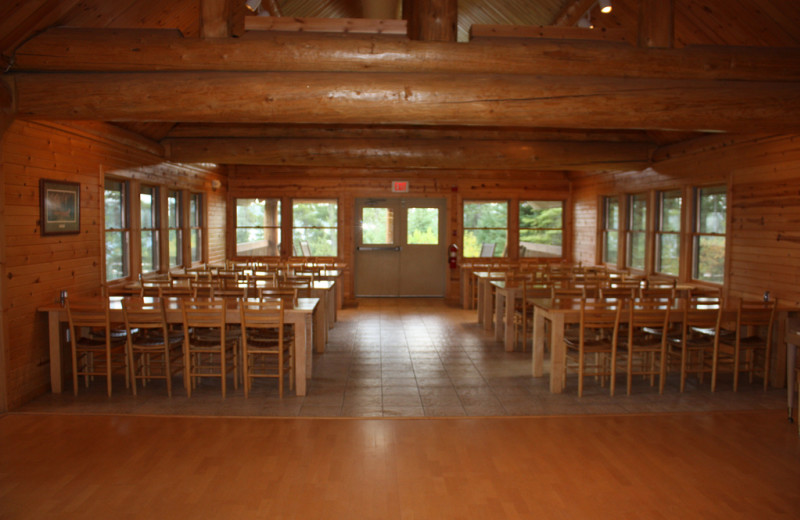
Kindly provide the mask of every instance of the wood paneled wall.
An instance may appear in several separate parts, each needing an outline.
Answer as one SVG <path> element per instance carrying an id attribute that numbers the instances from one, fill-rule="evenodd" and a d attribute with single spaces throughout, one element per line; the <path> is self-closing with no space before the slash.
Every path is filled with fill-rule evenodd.
<path id="1" fill-rule="evenodd" d="M 653 167 L 646 170 L 604 175 L 573 175 L 573 197 L 575 221 L 574 252 L 576 260 L 593 262 L 599 259 L 598 238 L 598 204 L 603 195 L 638 193 L 653 190 L 683 189 L 691 194 L 691 187 L 713 184 L 728 184 L 729 225 L 726 268 L 726 289 L 729 296 L 761 297 L 768 290 L 774 298 L 800 305 L 800 136 L 767 136 L 755 138 L 706 138 L 661 150 Z"/>
<path id="2" fill-rule="evenodd" d="M 45 316 L 37 312 L 37 307 L 54 301 L 63 288 L 73 295 L 100 294 L 104 248 L 103 217 L 103 174 L 198 191 L 207 191 L 209 227 L 208 255 L 210 260 L 219 260 L 224 249 L 224 186 L 215 193 L 210 188 L 211 180 L 225 178 L 207 170 L 161 163 L 161 158 L 146 146 L 140 146 L 112 127 L 106 126 L 98 133 L 96 125 L 85 127 L 15 121 L 4 134 L 2 144 L 2 167 L 5 211 L 0 222 L 3 226 L 5 263 L 0 265 L 4 287 L 2 303 L 4 329 L 9 331 L 5 354 L 8 406 L 12 409 L 49 389 L 49 357 Z M 43 178 L 79 182 L 81 187 L 81 229 L 78 235 L 41 236 L 39 225 L 39 181 Z"/>
<path id="3" fill-rule="evenodd" d="M 448 217 L 445 241 L 455 243 L 461 248 L 461 209 L 463 200 L 526 200 L 530 199 L 569 200 L 569 183 L 564 172 L 481 171 L 475 172 L 437 170 L 351 170 L 320 168 L 300 168 L 284 169 L 253 166 L 238 166 L 229 172 L 229 197 L 231 201 L 237 197 L 284 197 L 287 204 L 292 197 L 337 198 L 339 203 L 340 234 L 338 260 L 349 265 L 344 277 L 345 299 L 353 296 L 354 283 L 352 271 L 355 244 L 354 229 L 355 216 L 354 211 L 355 199 L 361 197 L 402 197 L 417 198 L 426 197 L 447 199 Z M 458 269 L 451 272 L 446 289 L 446 297 L 453 302 L 458 298 Z M 396 194 L 391 192 L 391 180 L 409 180 L 410 193 Z M 570 218 L 567 214 L 565 225 L 566 231 L 565 244 L 569 244 Z M 232 226 L 229 233 L 228 251 L 233 254 L 234 249 Z M 509 205 L 510 226 L 514 222 L 513 205 Z M 565 255 L 570 256 L 569 247 L 565 247 Z M 230 212 L 231 226 L 233 225 L 233 216 Z"/>

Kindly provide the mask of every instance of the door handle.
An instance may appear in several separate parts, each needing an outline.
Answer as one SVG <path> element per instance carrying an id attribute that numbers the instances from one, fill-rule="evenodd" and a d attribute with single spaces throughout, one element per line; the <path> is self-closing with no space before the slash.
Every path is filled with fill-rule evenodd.
<path id="1" fill-rule="evenodd" d="M 357 249 L 359 251 L 400 251 L 402 247 L 398 246 L 358 246 Z"/>

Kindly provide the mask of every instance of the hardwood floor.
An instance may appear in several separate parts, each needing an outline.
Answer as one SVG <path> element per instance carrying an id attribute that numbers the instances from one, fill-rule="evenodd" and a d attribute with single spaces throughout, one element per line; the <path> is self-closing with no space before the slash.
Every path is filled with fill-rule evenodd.
<path id="1" fill-rule="evenodd" d="M 800 437 L 781 411 L 535 417 L 531 418 L 365 419 L 246 418 L 47 414 L 10 414 L 0 417 L 0 518 L 19 519 L 66 518 L 236 518 L 360 519 L 541 518 L 796 519 L 800 514 Z"/>

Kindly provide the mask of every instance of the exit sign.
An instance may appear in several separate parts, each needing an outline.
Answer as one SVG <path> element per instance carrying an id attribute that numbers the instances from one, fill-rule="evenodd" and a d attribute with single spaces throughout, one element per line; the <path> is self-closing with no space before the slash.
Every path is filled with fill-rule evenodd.
<path id="1" fill-rule="evenodd" d="M 392 181 L 392 192 L 405 193 L 409 191 L 409 185 L 408 181 Z"/>

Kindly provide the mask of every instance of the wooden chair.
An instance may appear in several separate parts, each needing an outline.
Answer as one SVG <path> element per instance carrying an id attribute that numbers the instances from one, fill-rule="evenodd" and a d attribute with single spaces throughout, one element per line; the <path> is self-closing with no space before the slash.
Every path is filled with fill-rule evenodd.
<path id="1" fill-rule="evenodd" d="M 627 389 L 627 394 L 631 395 L 633 375 L 650 376 L 650 382 L 653 386 L 655 376 L 659 377 L 659 394 L 663 394 L 667 371 L 667 336 L 664 332 L 669 330 L 671 309 L 673 304 L 672 299 L 665 302 L 660 300 L 646 299 L 630 299 L 628 307 L 628 316 L 625 334 L 620 333 L 619 350 L 623 352 L 626 359 Z"/>
<path id="2" fill-rule="evenodd" d="M 242 352 L 245 397 L 249 396 L 254 378 L 278 378 L 279 396 L 283 397 L 285 375 L 289 374 L 290 389 L 294 389 L 294 334 L 285 335 L 286 326 L 284 319 L 284 305 L 281 299 L 259 301 L 243 300 L 239 302 L 240 318 L 242 329 Z"/>
<path id="3" fill-rule="evenodd" d="M 602 299 L 633 299 L 636 295 L 636 288 L 632 287 L 610 287 L 604 286 L 599 288 L 599 297 Z"/>
<path id="4" fill-rule="evenodd" d="M 571 370 L 576 371 L 578 375 L 578 396 L 582 397 L 585 377 L 599 377 L 603 382 L 607 376 L 610 380 L 610 395 L 614 396 L 617 361 L 617 352 L 619 327 L 622 308 L 625 302 L 623 300 L 607 301 L 597 300 L 592 302 L 581 299 L 579 329 L 577 338 L 565 334 L 564 340 L 566 351 L 565 373 Z"/>
<path id="5" fill-rule="evenodd" d="M 190 285 L 192 292 L 192 298 L 215 298 L 215 289 L 217 289 L 217 283 L 210 278 L 203 277 L 199 277 L 190 281 Z"/>
<path id="6" fill-rule="evenodd" d="M 137 380 L 142 380 L 143 386 L 151 379 L 165 379 L 168 396 L 172 397 L 172 376 L 182 370 L 182 354 L 183 332 L 171 331 L 167 324 L 163 300 L 159 299 L 145 301 L 141 298 L 128 298 L 123 301 L 123 312 L 127 336 L 127 354 L 133 394 L 137 396 Z"/>
<path id="7" fill-rule="evenodd" d="M 737 309 L 737 317 L 736 324 L 733 334 L 721 335 L 719 339 L 719 349 L 721 353 L 733 357 L 733 389 L 737 392 L 740 372 L 748 372 L 751 384 L 755 375 L 760 375 L 763 379 L 764 390 L 768 389 L 771 354 L 772 350 L 772 334 L 777 304 L 776 300 L 766 301 L 751 301 L 740 299 Z"/>
<path id="8" fill-rule="evenodd" d="M 238 388 L 238 337 L 229 335 L 226 326 L 226 302 L 222 299 L 182 299 L 181 304 L 183 316 L 184 338 L 184 381 L 189 398 L 198 378 L 206 377 L 219 378 L 221 382 L 222 398 L 226 397 L 226 380 L 228 373 L 233 373 L 234 388 Z"/>
<path id="9" fill-rule="evenodd" d="M 89 300 L 67 299 L 66 303 L 71 351 L 74 394 L 78 394 L 78 378 L 83 375 L 87 388 L 92 377 L 101 376 L 106 377 L 108 397 L 112 395 L 112 376 L 115 370 L 123 370 L 127 387 L 129 383 L 127 361 L 125 353 L 125 337 L 112 333 L 107 297 Z"/>
<path id="10" fill-rule="evenodd" d="M 313 275 L 304 276 L 299 275 L 280 280 L 278 282 L 278 287 L 283 288 L 296 289 L 297 291 L 298 297 L 311 297 L 311 289 L 313 285 Z"/>
<path id="11" fill-rule="evenodd" d="M 722 314 L 722 305 L 693 305 L 691 301 L 683 304 L 681 327 L 679 333 L 668 336 L 669 348 L 668 356 L 672 359 L 678 359 L 680 370 L 680 391 L 684 392 L 687 376 L 693 373 L 698 375 L 698 379 L 702 384 L 704 373 L 712 374 L 712 391 L 715 390 L 715 376 L 718 358 L 717 351 L 717 342 L 718 334 L 714 333 L 710 334 L 706 331 L 719 331 Z"/>

